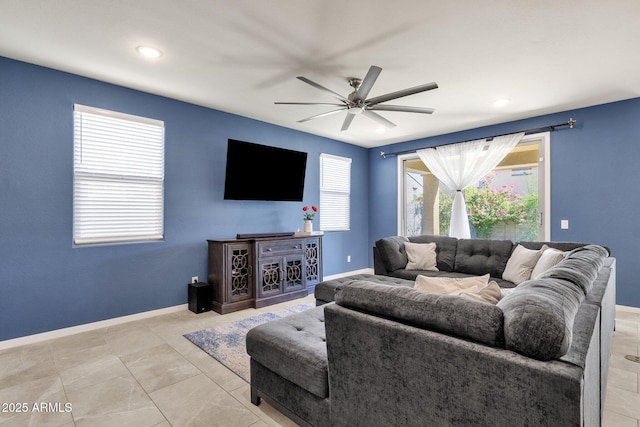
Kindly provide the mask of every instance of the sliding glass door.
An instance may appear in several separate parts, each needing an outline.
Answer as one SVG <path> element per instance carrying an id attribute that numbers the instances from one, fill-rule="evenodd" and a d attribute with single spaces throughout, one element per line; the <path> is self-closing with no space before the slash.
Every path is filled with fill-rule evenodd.
<path id="1" fill-rule="evenodd" d="M 465 198 L 473 237 L 478 238 L 521 240 L 549 240 L 548 214 L 549 210 L 549 132 L 526 136 L 496 168 L 476 184 L 465 189 Z M 448 235 L 452 195 L 450 191 L 442 185 L 421 161 L 415 153 L 398 157 L 399 183 L 399 234 L 406 236 L 423 234 Z"/>

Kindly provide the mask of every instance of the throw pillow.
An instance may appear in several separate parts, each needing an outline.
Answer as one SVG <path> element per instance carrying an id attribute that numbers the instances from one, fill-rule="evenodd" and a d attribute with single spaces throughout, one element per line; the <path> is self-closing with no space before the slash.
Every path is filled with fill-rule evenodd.
<path id="1" fill-rule="evenodd" d="M 420 275 L 417 276 L 413 287 L 418 290 L 431 293 L 444 294 L 474 287 L 486 286 L 491 275 L 487 274 L 483 276 L 476 276 L 460 278 L 456 277 L 431 277 Z"/>
<path id="2" fill-rule="evenodd" d="M 483 276 L 476 276 L 465 278 L 439 277 L 430 277 L 419 275 L 416 279 L 414 286 L 415 289 L 420 291 L 437 294 L 456 295 L 480 301 L 488 302 L 495 305 L 502 297 L 501 290 L 498 284 L 494 281 L 489 281 L 490 276 L 488 274 Z"/>
<path id="3" fill-rule="evenodd" d="M 408 261 L 405 269 L 410 270 L 423 270 L 438 271 L 436 256 L 436 243 L 417 243 L 405 242 L 404 244 L 407 255 Z"/>
<path id="4" fill-rule="evenodd" d="M 517 285 L 531 278 L 532 272 L 541 254 L 541 250 L 531 250 L 526 248 L 521 245 L 518 245 L 507 262 L 502 278 L 510 281 Z"/>
<path id="5" fill-rule="evenodd" d="M 504 297 L 512 293 L 516 288 L 501 288 L 501 297 Z"/>
<path id="6" fill-rule="evenodd" d="M 563 260 L 567 253 L 554 248 L 550 248 L 546 245 L 544 245 L 541 250 L 542 253 L 533 270 L 531 274 L 531 278 L 534 279 L 538 277 L 539 275 L 553 267 Z"/>
<path id="7" fill-rule="evenodd" d="M 487 285 L 480 287 L 476 289 L 469 289 L 461 291 L 459 295 L 472 299 L 480 301 L 487 302 L 494 305 L 498 303 L 502 297 L 501 289 L 498 284 L 494 281 L 490 281 Z"/>

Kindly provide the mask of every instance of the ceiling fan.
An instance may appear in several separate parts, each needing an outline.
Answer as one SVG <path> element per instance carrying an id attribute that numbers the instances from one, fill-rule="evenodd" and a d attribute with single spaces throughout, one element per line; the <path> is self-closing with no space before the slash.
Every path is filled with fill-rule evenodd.
<path id="1" fill-rule="evenodd" d="M 361 114 L 389 128 L 396 127 L 394 123 L 379 115 L 374 111 L 388 111 L 432 114 L 435 109 L 395 105 L 380 105 L 385 102 L 418 93 L 438 88 L 438 85 L 434 82 L 410 88 L 367 99 L 367 97 L 382 69 L 376 66 L 371 66 L 363 80 L 356 78 L 349 78 L 348 83 L 355 90 L 345 97 L 302 76 L 296 78 L 316 88 L 329 93 L 342 103 L 302 102 L 275 102 L 275 104 L 286 105 L 319 105 L 336 106 L 340 108 L 312 116 L 298 121 L 300 123 L 334 114 L 343 111 L 347 111 L 341 130 L 347 131 L 356 114 Z"/>

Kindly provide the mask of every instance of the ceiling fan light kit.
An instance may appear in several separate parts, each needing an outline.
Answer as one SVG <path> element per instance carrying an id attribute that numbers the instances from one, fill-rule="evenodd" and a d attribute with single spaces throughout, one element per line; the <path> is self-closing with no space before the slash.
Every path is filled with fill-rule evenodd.
<path id="1" fill-rule="evenodd" d="M 374 111 L 384 111 L 405 112 L 425 114 L 432 114 L 435 110 L 431 108 L 414 107 L 397 105 L 384 105 L 385 102 L 434 89 L 438 88 L 437 83 L 433 82 L 367 99 L 367 97 L 379 75 L 382 69 L 376 66 L 371 66 L 364 79 L 354 78 L 349 78 L 348 83 L 355 90 L 346 97 L 302 76 L 296 78 L 338 99 L 339 103 L 293 102 L 274 102 L 280 105 L 320 105 L 335 106 L 340 108 L 312 116 L 298 121 L 300 123 L 338 113 L 346 110 L 346 115 L 341 130 L 345 131 L 349 129 L 351 123 L 356 115 L 363 115 L 388 128 L 397 126 L 379 114 Z"/>

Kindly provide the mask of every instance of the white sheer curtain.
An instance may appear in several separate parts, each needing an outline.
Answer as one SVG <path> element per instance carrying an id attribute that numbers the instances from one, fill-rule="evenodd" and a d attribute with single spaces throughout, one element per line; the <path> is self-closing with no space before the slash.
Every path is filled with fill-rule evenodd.
<path id="1" fill-rule="evenodd" d="M 494 138 L 489 142 L 485 139 L 418 150 L 417 153 L 422 161 L 429 169 L 446 187 L 455 192 L 452 208 L 449 236 L 460 238 L 470 238 L 470 230 L 464 197 L 462 191 L 468 186 L 477 182 L 499 164 L 518 143 L 525 133 L 519 133 Z"/>

